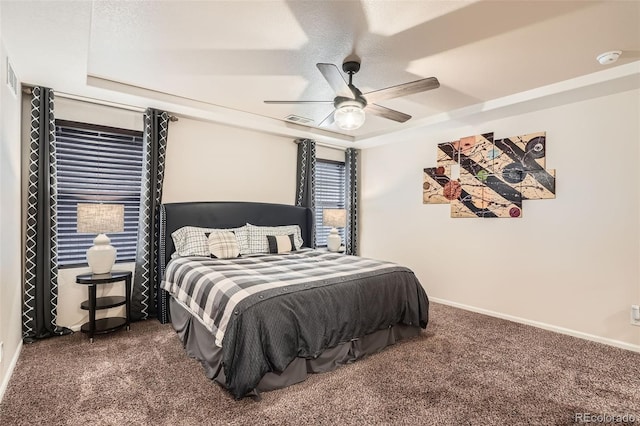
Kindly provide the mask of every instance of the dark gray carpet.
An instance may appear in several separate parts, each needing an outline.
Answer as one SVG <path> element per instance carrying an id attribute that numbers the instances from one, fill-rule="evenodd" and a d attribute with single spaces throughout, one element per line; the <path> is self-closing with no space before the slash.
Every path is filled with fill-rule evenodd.
<path id="1" fill-rule="evenodd" d="M 400 343 L 368 358 L 328 373 L 312 376 L 305 382 L 285 389 L 264 393 L 261 403 L 248 399 L 236 401 L 217 385 L 206 378 L 198 362 L 187 357 L 173 329 L 154 320 L 134 323 L 131 330 L 98 337 L 92 345 L 81 333 L 25 345 L 0 408 L 0 425 L 116 425 L 321 424 L 494 425 L 537 424 L 574 424 L 576 412 L 597 415 L 632 415 L 640 423 L 640 354 L 566 336 L 515 323 L 432 303 L 429 328 L 420 336 Z"/>

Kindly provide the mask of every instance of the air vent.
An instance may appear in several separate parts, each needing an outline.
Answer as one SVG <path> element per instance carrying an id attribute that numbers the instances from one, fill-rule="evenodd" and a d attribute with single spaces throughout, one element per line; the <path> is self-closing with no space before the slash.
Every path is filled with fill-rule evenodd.
<path id="1" fill-rule="evenodd" d="M 305 124 L 312 123 L 314 120 L 307 118 L 291 114 L 286 117 L 285 116 L 285 120 L 299 124 Z"/>
<path id="2" fill-rule="evenodd" d="M 9 61 L 9 60 L 8 56 L 6 59 L 7 69 L 7 75 L 6 77 L 7 81 L 7 85 L 11 90 L 15 97 L 16 96 L 17 96 L 18 91 L 17 86 L 17 79 L 14 71 Z"/>

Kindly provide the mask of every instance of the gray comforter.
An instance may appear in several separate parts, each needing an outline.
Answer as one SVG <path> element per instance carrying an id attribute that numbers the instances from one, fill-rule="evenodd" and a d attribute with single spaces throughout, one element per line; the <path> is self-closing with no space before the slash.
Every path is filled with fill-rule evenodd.
<path id="1" fill-rule="evenodd" d="M 426 327 L 428 319 L 428 299 L 421 285 L 411 270 L 392 263 L 325 252 L 309 250 L 287 255 L 262 255 L 234 259 L 178 258 L 168 263 L 162 287 L 169 292 L 210 330 L 223 351 L 223 365 L 229 391 L 237 398 L 243 397 L 256 386 L 264 374 L 271 371 L 282 372 L 295 357 L 314 358 L 326 349 L 398 323 Z"/>

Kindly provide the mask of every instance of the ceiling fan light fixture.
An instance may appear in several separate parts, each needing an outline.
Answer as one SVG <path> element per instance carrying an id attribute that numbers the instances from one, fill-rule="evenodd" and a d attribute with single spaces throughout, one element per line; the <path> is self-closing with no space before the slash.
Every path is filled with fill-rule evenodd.
<path id="1" fill-rule="evenodd" d="M 338 105 L 334 113 L 334 119 L 337 126 L 343 130 L 354 130 L 360 128 L 365 121 L 366 116 L 362 106 L 358 101 L 345 101 Z"/>

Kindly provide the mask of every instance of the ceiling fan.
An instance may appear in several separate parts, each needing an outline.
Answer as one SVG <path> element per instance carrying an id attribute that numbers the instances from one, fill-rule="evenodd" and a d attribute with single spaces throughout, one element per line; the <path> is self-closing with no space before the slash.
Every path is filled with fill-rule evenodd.
<path id="1" fill-rule="evenodd" d="M 410 119 L 410 115 L 384 107 L 375 103 L 384 100 L 412 94 L 434 89 L 440 86 L 439 81 L 434 77 L 426 78 L 370 92 L 364 94 L 352 83 L 353 75 L 360 70 L 360 61 L 345 61 L 342 66 L 343 71 L 348 74 L 349 78 L 348 84 L 338 69 L 334 64 L 322 63 L 316 63 L 317 67 L 337 95 L 332 101 L 276 101 L 268 100 L 263 102 L 270 104 L 322 104 L 333 103 L 335 109 L 318 124 L 322 126 L 327 126 L 336 123 L 338 127 L 344 130 L 354 130 L 360 127 L 365 121 L 365 111 L 384 118 L 403 123 Z"/>

